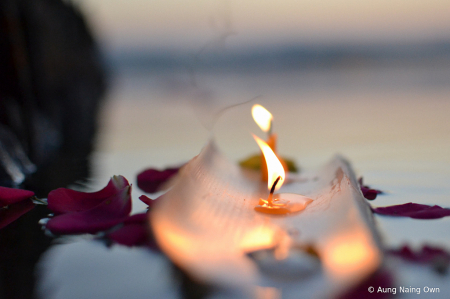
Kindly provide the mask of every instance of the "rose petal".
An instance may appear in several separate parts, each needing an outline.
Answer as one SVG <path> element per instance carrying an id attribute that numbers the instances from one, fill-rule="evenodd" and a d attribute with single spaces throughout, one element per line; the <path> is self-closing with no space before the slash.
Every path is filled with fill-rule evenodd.
<path id="1" fill-rule="evenodd" d="M 146 224 L 148 217 L 147 211 L 143 213 L 135 214 L 127 217 L 124 221 L 123 223 L 126 224 Z"/>
<path id="2" fill-rule="evenodd" d="M 403 245 L 400 249 L 393 249 L 386 251 L 390 254 L 401 258 L 410 262 L 418 263 L 423 264 L 430 264 L 434 266 L 435 270 L 442 274 L 446 273 L 450 262 L 450 253 L 445 250 L 445 249 L 437 247 L 432 247 L 428 245 L 424 245 L 421 249 L 422 250 L 414 251 L 407 245 Z"/>
<path id="3" fill-rule="evenodd" d="M 145 192 L 150 193 L 154 193 L 160 190 L 164 183 L 177 174 L 180 168 L 168 168 L 161 171 L 154 169 L 149 169 L 145 170 L 139 174 L 138 173 L 137 180 L 137 184 L 139 188 Z"/>
<path id="4" fill-rule="evenodd" d="M 124 188 L 124 187 L 129 185 L 128 181 L 124 177 L 119 175 L 120 176 L 113 176 L 105 188 L 99 191 L 91 193 L 77 191 L 65 188 L 61 188 L 51 191 L 48 196 L 48 208 L 57 214 L 63 214 L 61 213 L 86 211 L 93 208 L 103 202 L 107 198 L 112 196 Z"/>
<path id="5" fill-rule="evenodd" d="M 124 245 L 129 247 L 136 246 L 146 246 L 156 251 L 160 251 L 152 232 L 148 230 L 148 221 L 149 213 L 142 213 L 140 214 L 132 215 L 125 220 L 122 227 L 108 234 L 107 237 L 111 240 L 119 244 Z"/>
<path id="6" fill-rule="evenodd" d="M 374 200 L 378 196 L 376 195 L 384 193 L 381 191 L 376 189 L 372 189 L 368 186 L 363 184 L 363 177 L 358 178 L 358 182 L 360 186 L 361 191 L 364 197 L 369 200 Z"/>
<path id="7" fill-rule="evenodd" d="M 407 245 L 403 245 L 400 249 L 391 249 L 386 252 L 392 255 L 398 257 L 410 262 L 422 264 L 427 264 L 431 266 L 440 274 L 446 274 L 450 263 L 450 253 L 444 249 L 439 247 L 434 247 L 427 245 L 423 245 L 420 250 L 414 251 Z"/>
<path id="8" fill-rule="evenodd" d="M 30 198 L 35 195 L 34 192 L 26 190 L 12 188 L 4 187 L 0 186 L 0 206 L 4 206 L 8 205 L 25 200 L 26 199 Z"/>
<path id="9" fill-rule="evenodd" d="M 147 221 L 148 213 L 142 213 L 128 217 L 124 222 L 124 226 L 108 234 L 108 238 L 115 242 L 129 247 L 133 246 L 137 246 L 144 245 L 148 242 Z"/>
<path id="10" fill-rule="evenodd" d="M 362 186 L 361 187 L 361 191 L 364 197 L 369 200 L 373 200 L 376 199 L 377 195 L 379 194 L 378 190 L 372 189 Z"/>
<path id="11" fill-rule="evenodd" d="M 59 234 L 69 234 L 94 233 L 108 229 L 124 221 L 128 216 L 131 211 L 131 186 L 125 186 L 124 188 L 112 196 L 108 197 L 102 202 L 90 210 L 78 212 L 72 212 L 60 215 L 50 219 L 46 226 L 52 233 Z"/>
<path id="12" fill-rule="evenodd" d="M 108 239 L 109 238 L 116 243 L 130 247 L 135 246 L 140 246 L 145 245 L 148 241 L 148 237 L 147 230 L 145 225 L 137 224 L 129 224 L 116 231 L 115 231 L 108 235 Z"/>
<path id="13" fill-rule="evenodd" d="M 404 217 L 408 217 L 416 219 L 433 219 L 442 218 L 450 215 L 450 209 L 440 207 L 436 205 L 432 206 L 420 204 L 412 203 L 406 203 L 406 204 L 383 207 L 374 208 L 371 210 L 375 213 L 383 215 Z"/>
<path id="14" fill-rule="evenodd" d="M 151 209 L 155 203 L 159 201 L 164 196 L 162 195 L 155 199 L 152 199 L 148 197 L 145 195 L 141 195 L 139 198 L 141 201 L 148 205 L 148 209 Z"/>
<path id="15" fill-rule="evenodd" d="M 149 206 L 152 205 L 153 200 L 145 195 L 141 195 L 139 198 L 141 201 Z"/>
<path id="16" fill-rule="evenodd" d="M 1 208 L 0 211 L 0 229 L 6 226 L 14 221 L 26 213 L 34 208 L 35 206 L 31 200 L 24 200 L 11 204 L 6 208 Z"/>

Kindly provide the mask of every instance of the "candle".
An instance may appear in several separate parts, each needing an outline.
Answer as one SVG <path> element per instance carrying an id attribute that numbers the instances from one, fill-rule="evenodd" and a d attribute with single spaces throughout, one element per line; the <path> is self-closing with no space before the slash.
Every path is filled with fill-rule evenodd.
<path id="1" fill-rule="evenodd" d="M 274 194 L 275 191 L 281 188 L 285 180 L 286 174 L 282 164 L 269 145 L 258 137 L 254 135 L 253 136 L 255 140 L 261 149 L 266 162 L 266 169 L 269 194 L 267 200 L 261 198 L 258 205 L 255 208 L 256 211 L 270 214 L 286 214 L 303 210 L 313 200 L 300 194 Z"/>

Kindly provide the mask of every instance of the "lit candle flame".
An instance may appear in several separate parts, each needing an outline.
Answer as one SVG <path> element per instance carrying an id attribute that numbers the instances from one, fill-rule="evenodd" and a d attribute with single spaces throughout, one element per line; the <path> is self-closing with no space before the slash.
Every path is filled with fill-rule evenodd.
<path id="1" fill-rule="evenodd" d="M 252 108 L 252 115 L 254 120 L 258 125 L 264 132 L 269 132 L 270 128 L 271 130 L 271 125 L 273 117 L 271 113 L 265 108 L 259 104 L 255 104 Z"/>
<path id="2" fill-rule="evenodd" d="M 258 144 L 262 151 L 265 158 L 267 164 L 268 174 L 268 189 L 270 190 L 276 180 L 280 177 L 278 182 L 275 187 L 275 190 L 278 190 L 282 185 L 285 179 L 285 171 L 280 161 L 275 154 L 268 144 L 253 134 L 254 139 Z"/>

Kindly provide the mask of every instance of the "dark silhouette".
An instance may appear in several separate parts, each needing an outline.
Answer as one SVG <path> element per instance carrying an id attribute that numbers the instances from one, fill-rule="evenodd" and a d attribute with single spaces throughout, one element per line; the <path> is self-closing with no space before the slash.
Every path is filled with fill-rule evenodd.
<path id="1" fill-rule="evenodd" d="M 88 156 L 93 148 L 97 117 L 105 87 L 104 72 L 98 49 L 87 26 L 80 13 L 66 1 L 54 0 L 1 0 L 0 5 L 0 185 L 25 188 L 34 191 L 38 197 L 46 197 L 50 190 L 86 179 L 89 174 Z M 31 211 L 6 227 L 0 230 L 0 298 L 34 298 L 35 266 L 40 256 L 50 244 L 51 239 L 45 236 L 37 222 L 50 212 L 45 206 L 38 206 Z"/>

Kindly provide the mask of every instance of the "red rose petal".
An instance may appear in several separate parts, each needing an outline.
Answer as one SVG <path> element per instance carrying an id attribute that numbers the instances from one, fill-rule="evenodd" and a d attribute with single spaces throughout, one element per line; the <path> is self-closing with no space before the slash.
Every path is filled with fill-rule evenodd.
<path id="1" fill-rule="evenodd" d="M 108 234 L 107 237 L 111 240 L 119 244 L 124 245 L 129 247 L 136 246 L 146 246 L 152 250 L 160 252 L 160 250 L 155 240 L 152 232 L 148 228 L 148 221 L 149 213 L 141 213 L 129 217 L 123 222 L 124 226 Z"/>
<path id="2" fill-rule="evenodd" d="M 105 199 L 99 204 L 90 210 L 78 212 L 72 212 L 60 215 L 50 219 L 46 226 L 52 233 L 59 234 L 69 234 L 94 233 L 108 229 L 124 221 L 128 216 L 131 211 L 131 186 L 125 186 L 124 188 L 112 196 Z"/>
<path id="3" fill-rule="evenodd" d="M 361 191 L 364 197 L 369 200 L 373 200 L 376 199 L 376 198 L 379 193 L 377 190 L 368 188 L 363 186 L 361 186 Z"/>
<path id="4" fill-rule="evenodd" d="M 439 259 L 450 261 L 450 253 L 442 248 L 429 246 L 430 245 L 424 245 L 421 249 L 417 251 L 413 251 L 408 245 L 404 245 L 399 249 L 388 250 L 389 254 L 400 257 L 406 260 L 413 262 L 422 263 L 426 263 L 433 262 Z"/>
<path id="5" fill-rule="evenodd" d="M 376 195 L 384 193 L 381 191 L 376 189 L 372 189 L 368 186 L 363 184 L 363 177 L 360 177 L 358 181 L 362 193 L 365 198 L 369 200 L 374 200 L 378 196 Z"/>
<path id="6" fill-rule="evenodd" d="M 141 213 L 132 215 L 125 219 L 124 224 L 146 224 L 148 216 L 149 215 L 145 212 L 143 213 Z"/>
<path id="7" fill-rule="evenodd" d="M 140 246 L 145 245 L 148 241 L 148 235 L 147 230 L 145 225 L 139 224 L 130 224 L 123 227 L 116 231 L 115 231 L 108 235 L 108 239 L 109 238 L 116 243 L 130 247 L 135 246 Z"/>
<path id="8" fill-rule="evenodd" d="M 0 208 L 0 229 L 6 226 L 14 221 L 26 213 L 34 208 L 35 206 L 31 200 L 23 200 L 18 202 L 11 204 L 6 208 Z"/>
<path id="9" fill-rule="evenodd" d="M 141 195 L 139 198 L 141 201 L 148 205 L 148 209 L 151 209 L 155 203 L 159 201 L 163 196 L 164 195 L 162 195 L 155 199 L 152 199 L 148 197 L 145 195 Z"/>
<path id="10" fill-rule="evenodd" d="M 152 205 L 153 200 L 145 195 L 141 195 L 139 198 L 141 201 L 149 206 Z"/>
<path id="11" fill-rule="evenodd" d="M 76 212 L 85 211 L 93 208 L 103 202 L 107 198 L 112 196 L 129 184 L 127 180 L 122 176 L 114 176 L 108 183 L 106 187 L 99 191 L 91 193 L 77 191 L 65 188 L 61 188 L 51 191 L 48 196 L 48 208 L 57 214 L 60 214 L 70 212 Z"/>
<path id="12" fill-rule="evenodd" d="M 30 198 L 35 195 L 34 192 L 26 190 L 12 188 L 4 187 L 0 186 L 0 207 L 8 205 L 25 200 L 26 199 Z"/>
<path id="13" fill-rule="evenodd" d="M 407 204 L 389 206 L 385 207 L 380 207 L 372 209 L 373 212 L 378 214 L 392 216 L 404 217 L 408 217 L 416 219 L 436 219 L 445 217 L 450 215 L 450 209 L 440 207 L 436 205 L 432 206 L 420 204 L 412 203 L 405 203 Z"/>
<path id="14" fill-rule="evenodd" d="M 137 184 L 139 188 L 145 192 L 150 193 L 154 193 L 158 191 L 163 187 L 164 183 L 177 174 L 180 168 L 168 168 L 162 171 L 154 169 L 148 169 L 138 174 L 137 179 Z"/>
<path id="15" fill-rule="evenodd" d="M 149 235 L 147 231 L 147 213 L 142 213 L 128 217 L 124 222 L 124 226 L 108 234 L 108 238 L 117 243 L 120 244 L 131 247 L 132 246 L 138 246 L 147 244 L 149 241 Z"/>

